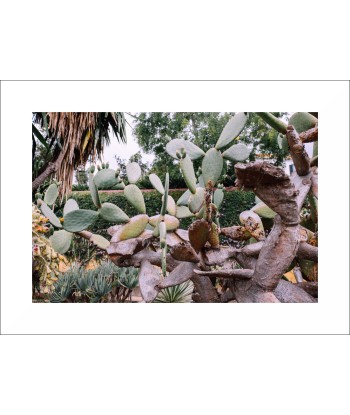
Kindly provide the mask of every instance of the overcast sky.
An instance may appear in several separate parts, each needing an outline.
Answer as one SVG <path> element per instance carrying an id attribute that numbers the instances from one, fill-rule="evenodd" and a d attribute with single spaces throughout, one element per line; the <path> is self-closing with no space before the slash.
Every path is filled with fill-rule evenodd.
<path id="1" fill-rule="evenodd" d="M 115 169 L 117 168 L 117 163 L 114 157 L 115 155 L 119 156 L 123 159 L 129 160 L 130 157 L 136 153 L 141 150 L 137 143 L 135 138 L 132 133 L 132 129 L 129 125 L 133 126 L 133 118 L 128 115 L 124 112 L 127 123 L 126 122 L 126 126 L 127 144 L 119 144 L 116 138 L 113 134 L 110 134 L 111 142 L 110 146 L 105 147 L 103 161 L 105 162 L 109 162 L 110 168 Z M 152 162 L 154 159 L 154 155 L 149 155 L 142 152 L 143 162 Z"/>

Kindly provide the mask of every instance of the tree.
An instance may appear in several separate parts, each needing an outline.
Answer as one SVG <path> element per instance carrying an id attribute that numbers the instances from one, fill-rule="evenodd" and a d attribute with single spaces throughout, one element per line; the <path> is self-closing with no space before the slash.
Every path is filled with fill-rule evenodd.
<path id="1" fill-rule="evenodd" d="M 205 151 L 214 146 L 220 134 L 228 120 L 234 113 L 179 112 L 171 113 L 153 112 L 155 113 L 138 113 L 134 115 L 134 133 L 142 150 L 147 153 L 153 153 L 156 157 L 150 169 L 164 180 L 166 171 L 169 171 L 171 187 L 186 187 L 175 161 L 163 150 L 169 139 L 180 138 L 188 140 L 199 146 Z M 281 165 L 286 154 L 277 144 L 277 133 L 258 116 L 254 113 L 250 113 L 245 130 L 239 135 L 239 140 L 249 145 L 252 149 L 250 160 L 253 161 L 261 154 L 272 159 L 275 165 Z M 224 179 L 224 184 L 228 186 L 235 179 L 233 162 L 227 162 L 224 170 L 232 173 Z M 272 113 L 277 117 L 282 117 L 287 113 Z M 199 167 L 200 163 L 195 161 L 195 170 Z"/>
<path id="2" fill-rule="evenodd" d="M 113 131 L 118 141 L 126 142 L 125 121 L 123 113 L 81 113 L 73 112 L 69 113 L 59 112 L 43 113 L 33 112 L 32 129 L 32 162 L 33 170 L 32 191 L 35 192 L 44 181 L 55 173 L 58 181 L 63 183 L 60 189 L 61 197 L 71 191 L 74 169 L 90 160 L 94 161 L 96 157 L 100 158 L 103 152 L 104 147 L 110 143 L 109 133 Z"/>
<path id="3" fill-rule="evenodd" d="M 310 160 L 303 143 L 318 141 L 317 119 L 309 113 L 294 113 L 287 124 L 269 112 L 256 114 L 280 133 L 286 141 L 297 172 L 290 177 L 279 167 L 265 161 L 244 162 L 249 158 L 250 149 L 242 143 L 233 144 L 245 126 L 248 118 L 247 113 L 237 113 L 227 123 L 215 145 L 205 153 L 201 148 L 183 139 L 172 140 L 166 147 L 168 154 L 177 160 L 188 189 L 176 203 L 169 195 L 169 173 L 165 178 L 164 185 L 157 175 L 150 175 L 150 182 L 163 197 L 159 215 L 151 217 L 147 216 L 144 196 L 136 184 L 141 176 L 141 168 L 133 162 L 125 168 L 129 183 L 124 190 L 124 196 L 140 214 L 130 218 L 118 207 L 110 203 L 101 203 L 96 183 L 101 181 L 103 174 L 99 171 L 95 177 L 91 169 L 89 183 L 92 199 L 98 211 L 79 210 L 76 201 L 68 200 L 63 222 L 63 230 L 56 231 L 51 238 L 57 249 L 68 249 L 74 232 L 106 250 L 112 262 L 119 267 L 140 267 L 139 280 L 141 293 L 145 302 L 153 302 L 163 289 L 177 286 L 191 280 L 195 288 L 192 299 L 197 302 L 227 302 L 231 300 L 238 302 L 316 302 L 317 292 L 317 275 L 311 282 L 307 273 L 300 270 L 304 261 L 309 261 L 317 267 L 318 256 L 317 233 L 300 225 L 300 214 L 303 207 L 309 204 L 311 220 L 317 223 L 318 175 L 318 155 Z M 223 186 L 217 186 L 223 171 L 224 158 L 235 162 L 236 184 L 241 191 L 249 189 L 254 191 L 260 202 L 250 210 L 240 213 L 241 226 L 220 227 L 220 209 L 224 195 Z M 86 230 L 100 216 L 116 225 L 109 228 L 110 241 Z M 44 202 L 40 201 L 42 211 L 57 228 L 62 228 L 61 222 Z M 243 246 L 220 246 L 220 235 L 235 241 L 244 242 Z M 192 217 L 193 222 L 188 229 L 179 229 L 179 218 Z M 202 174 L 197 183 L 193 160 L 201 159 Z M 262 218 L 273 219 L 273 226 L 265 230 Z M 51 194 L 45 199 L 53 205 L 57 191 L 51 188 Z M 285 281 L 287 273 L 293 269 L 296 282 Z M 308 197 L 310 203 L 304 203 Z"/>

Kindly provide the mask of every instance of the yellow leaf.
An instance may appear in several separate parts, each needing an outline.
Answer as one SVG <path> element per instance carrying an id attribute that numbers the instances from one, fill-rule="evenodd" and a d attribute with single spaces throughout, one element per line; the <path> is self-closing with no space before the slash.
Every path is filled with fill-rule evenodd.
<path id="1" fill-rule="evenodd" d="M 284 277 L 288 279 L 289 281 L 293 283 L 297 283 L 297 280 L 296 279 L 293 271 L 291 271 L 287 272 L 285 275 L 284 273 Z"/>

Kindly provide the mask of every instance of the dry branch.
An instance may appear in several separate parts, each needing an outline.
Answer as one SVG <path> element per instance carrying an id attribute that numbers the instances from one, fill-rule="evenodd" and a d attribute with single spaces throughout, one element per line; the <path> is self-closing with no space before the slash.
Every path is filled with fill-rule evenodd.
<path id="1" fill-rule="evenodd" d="M 311 142 L 318 141 L 318 126 L 315 127 L 310 129 L 304 132 L 300 133 L 299 137 L 302 142 L 305 143 L 309 143 Z"/>
<path id="2" fill-rule="evenodd" d="M 293 160 L 296 170 L 299 176 L 303 176 L 307 175 L 310 171 L 310 160 L 308 155 L 305 150 L 303 143 L 299 135 L 293 126 L 289 125 L 287 128 L 287 132 L 286 136 L 287 138 L 291 156 Z"/>

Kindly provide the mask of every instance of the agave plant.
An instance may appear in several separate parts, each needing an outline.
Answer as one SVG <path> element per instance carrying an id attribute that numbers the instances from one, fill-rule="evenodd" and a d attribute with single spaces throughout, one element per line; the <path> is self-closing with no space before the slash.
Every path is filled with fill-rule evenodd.
<path id="1" fill-rule="evenodd" d="M 170 287 L 165 288 L 160 291 L 158 295 L 154 301 L 156 303 L 188 303 L 192 302 L 192 295 L 194 287 L 192 281 L 186 281 L 184 283 Z"/>

